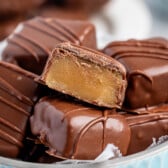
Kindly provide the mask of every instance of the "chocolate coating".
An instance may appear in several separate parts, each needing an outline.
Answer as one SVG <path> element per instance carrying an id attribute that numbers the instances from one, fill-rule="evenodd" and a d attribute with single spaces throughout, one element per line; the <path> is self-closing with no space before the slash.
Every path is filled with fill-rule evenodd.
<path id="1" fill-rule="evenodd" d="M 153 143 L 153 140 L 151 139 L 155 138 L 157 139 L 162 136 L 167 135 L 168 135 L 168 113 L 166 110 L 165 112 L 159 113 L 148 114 L 142 115 L 135 115 L 129 114 L 131 115 L 126 115 L 126 118 L 131 129 L 131 138 L 130 143 L 127 154 L 131 154 L 139 152 L 144 150 L 148 147 Z"/>
<path id="2" fill-rule="evenodd" d="M 117 61 L 111 58 L 106 55 L 91 49 L 73 44 L 66 42 L 68 43 L 63 43 L 56 45 L 56 46 L 47 62 L 44 70 L 40 78 L 40 82 L 46 85 L 50 88 L 77 98 L 86 102 L 100 106 L 114 108 L 120 108 L 122 105 L 124 99 L 126 86 L 127 85 L 125 68 Z"/>
<path id="3" fill-rule="evenodd" d="M 133 40 L 113 42 L 108 45 L 104 50 L 104 53 L 108 54 L 122 63 L 126 67 L 127 71 L 128 86 L 127 89 L 125 99 L 124 107 L 129 110 L 134 111 L 138 111 L 138 108 L 147 108 L 153 106 L 164 104 L 163 105 L 168 103 L 168 86 L 167 88 L 168 80 L 168 41 L 164 39 L 158 38 L 152 38 L 154 39 L 142 40 Z M 147 109 L 143 110 L 146 111 Z"/>
<path id="4" fill-rule="evenodd" d="M 45 97 L 38 102 L 35 107 L 34 114 L 30 119 L 32 133 L 38 137 L 42 144 L 46 145 L 49 149 L 48 154 L 59 158 L 80 159 L 95 159 L 102 151 L 108 143 L 112 143 L 117 146 L 118 146 L 122 153 L 126 154 L 130 139 L 130 129 L 125 119 L 121 115 L 117 114 L 111 114 L 105 111 L 96 109 L 92 107 L 82 105 L 78 102 L 72 102 L 64 99 L 59 99 L 52 97 Z"/>
<path id="5" fill-rule="evenodd" d="M 25 133 L 27 122 L 31 111 L 35 101 L 37 100 L 38 96 L 38 84 L 34 82 L 35 75 L 8 63 L 2 62 L 0 62 L 0 110 L 1 108 L 0 117 L 0 154 L 1 156 L 12 157 L 14 158 L 18 156 L 19 153 L 23 146 L 23 141 Z"/>
<path id="6" fill-rule="evenodd" d="M 95 30 L 92 24 L 88 22 L 82 21 L 74 21 L 54 19 L 48 18 L 43 18 L 37 17 L 33 19 L 22 23 L 21 23 L 9 37 L 0 44 L 0 52 L 3 60 L 12 63 L 16 64 L 27 70 L 40 74 L 42 71 L 46 61 L 51 52 L 54 48 L 56 44 L 61 42 L 68 41 L 77 44 L 87 46 L 91 48 L 96 48 L 96 43 Z"/>

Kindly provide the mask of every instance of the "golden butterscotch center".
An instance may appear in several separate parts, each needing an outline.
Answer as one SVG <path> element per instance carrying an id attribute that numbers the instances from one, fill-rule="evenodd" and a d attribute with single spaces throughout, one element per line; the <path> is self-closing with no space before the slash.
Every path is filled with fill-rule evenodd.
<path id="1" fill-rule="evenodd" d="M 68 55 L 64 56 L 58 57 L 53 58 L 51 64 L 45 77 L 45 83 L 51 88 L 73 96 L 85 101 L 88 102 L 101 106 L 112 107 L 119 107 L 122 101 L 120 97 L 122 97 L 121 92 L 123 88 L 123 83 L 122 74 L 116 71 L 112 70 L 110 70 L 102 66 L 96 64 L 88 60 L 83 59 L 79 57 L 76 57 L 72 55 Z"/>

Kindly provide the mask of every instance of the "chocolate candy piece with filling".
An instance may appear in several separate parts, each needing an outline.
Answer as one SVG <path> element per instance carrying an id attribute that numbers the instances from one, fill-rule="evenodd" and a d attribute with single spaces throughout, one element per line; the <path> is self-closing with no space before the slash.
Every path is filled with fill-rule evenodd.
<path id="1" fill-rule="evenodd" d="M 9 62 L 16 64 L 27 70 L 34 72 L 38 74 L 41 74 L 47 59 L 51 52 L 54 48 L 57 43 L 69 41 L 76 44 L 81 45 L 87 46 L 91 48 L 96 48 L 96 43 L 95 30 L 94 26 L 90 23 L 86 21 L 75 21 L 54 19 L 48 18 L 43 18 L 37 17 L 33 19 L 22 23 L 21 23 L 9 37 L 0 44 L 0 52 L 3 60 Z"/>
<path id="2" fill-rule="evenodd" d="M 144 150 L 150 146 L 153 142 L 153 138 L 155 138 L 158 140 L 159 137 L 166 135 L 168 135 L 168 111 L 164 111 L 166 112 L 158 113 L 147 114 L 141 115 L 137 115 L 129 114 L 125 115 L 127 121 L 131 129 L 131 138 L 130 143 L 127 154 L 131 154 L 139 152 Z"/>
<path id="3" fill-rule="evenodd" d="M 130 141 L 130 129 L 124 117 L 116 113 L 114 114 L 110 114 L 103 110 L 94 109 L 93 107 L 89 106 L 85 106 L 76 101 L 72 101 L 60 98 L 50 97 L 43 97 L 35 106 L 34 115 L 30 119 L 32 133 L 37 136 L 38 136 L 41 143 L 50 148 L 49 149 L 48 153 L 56 157 L 66 159 L 66 158 L 73 159 L 95 159 L 103 150 L 107 144 L 111 143 L 115 145 L 119 148 L 123 155 L 127 153 L 128 146 Z"/>
<path id="4" fill-rule="evenodd" d="M 15 158 L 16 157 L 17 157 L 21 150 L 23 146 L 22 142 L 24 138 L 26 127 L 30 113 L 34 104 L 38 97 L 38 84 L 34 82 L 34 78 L 37 77 L 37 76 L 8 63 L 2 62 L 0 62 L 0 110 L 1 108 L 0 115 L 0 156 L 11 157 Z"/>
<path id="5" fill-rule="evenodd" d="M 126 67 L 127 71 L 128 86 L 126 92 L 124 107 L 128 109 L 134 111 L 139 111 L 138 108 L 147 108 L 150 106 L 154 106 L 168 103 L 168 86 L 167 88 L 168 80 L 168 41 L 164 39 L 158 38 L 153 39 L 143 40 L 131 40 L 125 41 L 113 42 L 106 47 L 103 52 L 111 56 L 119 61 Z M 142 110 L 140 111 L 147 112 L 147 109 Z"/>
<path id="6" fill-rule="evenodd" d="M 120 108 L 122 104 L 124 98 L 126 85 L 126 76 L 124 67 L 120 63 L 113 59 L 103 54 L 93 50 L 68 43 L 62 43 L 58 44 L 52 53 L 47 63 L 40 79 L 40 81 L 47 85 L 48 87 L 75 97 L 89 103 L 101 106 L 113 108 L 113 107 Z"/>

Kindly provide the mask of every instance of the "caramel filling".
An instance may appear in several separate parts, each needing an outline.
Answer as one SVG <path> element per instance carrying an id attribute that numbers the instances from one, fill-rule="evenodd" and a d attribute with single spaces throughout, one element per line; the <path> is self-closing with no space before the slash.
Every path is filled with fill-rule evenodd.
<path id="1" fill-rule="evenodd" d="M 122 75 L 119 72 L 110 70 L 106 68 L 93 63 L 89 61 L 85 60 L 81 58 L 78 58 L 72 55 L 68 55 L 64 56 L 56 57 L 52 60 L 52 62 L 45 77 L 45 81 L 46 83 L 49 87 L 67 94 L 72 95 L 78 98 L 86 101 L 92 103 L 102 106 L 113 107 L 118 107 L 118 105 L 121 100 L 118 100 L 123 85 Z"/>

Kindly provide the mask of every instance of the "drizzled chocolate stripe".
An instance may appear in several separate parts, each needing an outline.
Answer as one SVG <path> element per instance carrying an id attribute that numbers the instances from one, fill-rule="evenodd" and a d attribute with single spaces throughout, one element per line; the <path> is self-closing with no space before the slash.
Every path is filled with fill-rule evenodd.
<path id="1" fill-rule="evenodd" d="M 168 89 L 167 85 L 168 81 L 168 42 L 166 39 L 158 38 L 152 38 L 154 39 L 139 40 L 135 40 L 121 41 L 113 42 L 108 45 L 104 48 L 103 52 L 119 61 L 125 66 L 127 70 L 127 74 L 128 86 L 126 92 L 125 100 L 123 108 L 128 111 L 139 113 L 146 113 L 148 108 L 150 108 L 166 104 L 168 104 Z M 164 109 L 159 108 L 155 108 L 155 111 L 164 112 Z"/>
<path id="2" fill-rule="evenodd" d="M 93 120 L 92 120 L 83 127 L 80 131 L 80 132 L 77 137 L 74 144 L 75 144 L 73 150 L 73 156 L 72 154 L 71 158 L 74 159 L 76 154 L 78 151 L 79 144 L 81 139 L 82 139 L 82 135 L 83 136 L 87 133 L 90 128 L 98 123 L 102 122 L 103 120 L 102 116 L 97 118 Z M 104 128 L 103 129 L 104 131 Z"/>
<path id="3" fill-rule="evenodd" d="M 70 35 L 72 34 L 68 32 L 70 32 L 69 29 L 65 29 L 64 26 L 60 27 L 59 28 L 60 24 L 54 24 L 54 22 L 57 22 L 55 20 L 48 22 L 45 20 L 39 18 L 39 21 L 50 28 L 59 33 L 63 36 L 61 37 L 62 36 L 59 37 L 62 42 L 65 40 L 61 38 L 63 37 L 68 39 L 66 40 L 69 41 L 74 42 L 77 41 L 73 38 L 74 37 Z"/>
<path id="4" fill-rule="evenodd" d="M 12 103 L 0 96 L 0 101 L 13 108 L 20 112 L 21 112 L 28 116 L 31 114 L 22 108 Z"/>
<path id="5" fill-rule="evenodd" d="M 160 50 L 154 49 L 149 49 L 151 50 L 142 48 L 133 49 L 129 49 L 129 48 L 126 50 L 122 50 L 122 49 L 113 53 L 112 56 L 112 57 L 116 58 L 118 55 L 122 55 L 123 54 L 128 53 L 132 54 L 132 57 L 134 53 L 138 53 L 142 55 L 141 56 L 145 57 L 144 56 L 145 53 L 147 55 L 148 53 L 150 57 L 152 54 L 156 54 L 154 55 L 158 54 L 160 56 L 161 54 L 161 58 L 163 55 L 163 57 L 168 55 L 168 52 L 165 52 Z"/>
<path id="6" fill-rule="evenodd" d="M 14 145 L 18 145 L 16 146 L 21 147 L 24 145 L 20 142 L 22 141 L 20 141 L 6 132 L 4 132 L 4 131 L 0 129 L 0 137 L 6 141 Z"/>
<path id="7" fill-rule="evenodd" d="M 14 63 L 23 68 L 27 70 L 35 73 L 40 75 L 42 72 L 49 54 L 50 55 L 56 44 L 63 42 L 69 42 L 86 46 L 92 48 L 96 49 L 96 41 L 95 30 L 92 24 L 88 22 L 84 21 L 76 21 L 62 20 L 51 18 L 45 18 L 37 17 L 33 19 L 26 21 L 18 25 L 14 32 L 6 39 L 1 43 L 6 45 L 0 45 L 0 52 L 2 56 L 2 60 L 9 62 Z"/>
<path id="8" fill-rule="evenodd" d="M 102 116 L 95 118 L 97 119 L 92 120 L 88 123 L 81 129 L 79 134 L 78 135 L 76 139 L 75 145 L 73 150 L 73 154 L 71 158 L 73 159 L 78 151 L 79 144 L 81 139 L 82 139 L 82 135 L 83 136 L 88 132 L 90 128 L 99 123 L 102 123 L 103 127 L 103 130 L 102 143 L 101 147 L 102 145 L 102 151 L 103 151 L 106 145 L 105 142 L 106 135 L 105 134 L 106 126 L 106 122 L 107 120 L 110 116 L 107 111 L 102 111 L 102 115 L 101 113 Z M 88 110 L 86 109 L 82 108 L 84 109 L 82 110 Z M 90 109 L 91 111 L 91 108 Z"/>
<path id="9" fill-rule="evenodd" d="M 111 43 L 108 45 L 109 47 L 118 46 L 118 47 L 121 46 L 130 46 L 143 47 L 147 47 L 160 48 L 164 49 L 162 48 L 168 49 L 168 45 L 166 44 L 166 40 L 161 38 L 155 38 L 155 39 L 139 40 L 134 40 L 134 39 L 126 41 L 115 41 Z"/>
<path id="10" fill-rule="evenodd" d="M 15 73 L 16 72 L 20 74 L 33 80 L 39 76 L 35 74 L 30 72 L 18 67 L 18 66 L 11 64 L 6 62 L 0 61 L 0 66 L 1 66 L 13 71 Z"/>
<path id="11" fill-rule="evenodd" d="M 55 34 L 52 32 L 44 30 L 44 27 L 40 27 L 35 24 L 27 23 L 25 23 L 25 25 L 33 29 L 37 30 L 37 33 L 39 31 L 51 37 L 52 38 L 54 38 L 58 40 L 58 42 L 59 42 L 63 41 L 59 38 L 61 37 L 59 37 Z M 48 25 L 47 27 L 49 27 Z"/>
<path id="12" fill-rule="evenodd" d="M 160 113 L 159 112 L 151 114 L 146 114 L 140 115 L 134 114 L 128 113 L 130 114 L 124 114 L 129 125 L 131 129 L 131 137 L 130 144 L 128 150 L 128 154 L 131 154 L 136 153 L 142 151 L 146 149 L 152 144 L 153 140 L 153 138 L 157 139 L 161 137 L 161 136 L 168 135 L 168 111 L 165 110 L 164 112 Z"/>
<path id="13" fill-rule="evenodd" d="M 119 60 L 120 59 L 128 57 L 138 57 L 136 58 L 141 57 L 148 58 L 159 59 L 168 60 L 168 56 L 166 55 L 156 55 L 156 53 L 151 54 L 150 52 L 149 54 L 144 52 L 145 53 L 141 52 L 137 53 L 138 52 L 132 52 L 132 54 L 129 50 L 129 53 L 123 53 L 115 56 L 115 59 Z"/>
<path id="14" fill-rule="evenodd" d="M 130 126 L 143 124 L 148 123 L 155 121 L 164 120 L 164 119 L 168 119 L 168 115 L 167 111 L 166 113 L 161 112 L 163 113 L 160 113 L 156 114 L 158 113 L 143 115 L 141 117 L 141 115 L 137 117 L 137 115 L 133 115 L 129 117 L 128 115 L 127 119 L 128 121 Z"/>
<path id="15" fill-rule="evenodd" d="M 50 52 L 48 48 L 41 43 L 39 43 L 34 39 L 30 38 L 29 35 L 28 35 L 21 33 L 20 34 L 16 34 L 16 36 L 32 44 L 34 45 L 32 46 L 35 46 L 39 48 L 44 52 L 47 54 L 51 53 Z"/>
<path id="16" fill-rule="evenodd" d="M 38 63 L 39 59 L 38 56 L 36 52 L 32 50 L 33 49 L 27 46 L 23 43 L 20 41 L 18 40 L 20 39 L 14 38 L 8 38 L 7 40 L 8 42 L 20 47 L 21 48 L 23 49 L 33 56 Z"/>
<path id="17" fill-rule="evenodd" d="M 37 136 L 41 143 L 48 147 L 49 147 L 48 154 L 56 157 L 65 159 L 69 158 L 74 159 L 94 159 L 97 155 L 101 153 L 104 148 L 108 143 L 112 143 L 119 147 L 123 154 L 126 154 L 130 138 L 130 129 L 124 118 L 120 115 L 116 113 L 111 112 L 98 109 L 91 108 L 90 106 L 85 106 L 76 102 L 69 101 L 66 99 L 58 99 L 55 97 L 44 97 L 36 104 L 33 116 L 31 116 L 30 120 L 32 133 Z M 62 122 L 62 116 L 65 119 Z"/>
<path id="18" fill-rule="evenodd" d="M 20 92 L 16 89 L 10 84 L 6 81 L 0 77 L 0 88 L 7 92 L 9 94 L 16 97 L 18 99 L 24 103 L 31 106 L 34 104 L 32 100 L 29 98 L 25 96 Z"/>
<path id="19" fill-rule="evenodd" d="M 116 58 L 119 55 L 127 53 L 138 53 L 142 55 L 145 54 L 158 54 L 166 56 L 168 55 L 168 47 L 165 43 L 165 40 L 164 42 L 151 39 L 152 40 L 136 40 L 120 41 L 110 43 L 105 49 L 105 53 L 109 48 L 113 48 L 113 52 L 112 52 L 111 56 Z M 159 38 L 158 40 L 160 40 Z"/>
<path id="20" fill-rule="evenodd" d="M 1 156 L 12 157 L 17 157 L 20 151 L 23 146 L 22 141 L 23 143 L 24 136 L 26 133 L 27 126 L 27 122 L 31 113 L 31 110 L 34 104 L 38 97 L 37 95 L 38 93 L 38 84 L 34 82 L 34 78 L 37 77 L 37 76 L 18 67 L 14 65 L 4 62 L 0 61 L 0 94 L 1 92 L 0 99 L 0 106 L 1 110 L 0 117 L 0 154 Z M 10 147 L 3 146 L 3 144 L 8 144 L 9 146 Z M 8 148 L 10 149 L 12 150 L 8 150 Z"/>
<path id="21" fill-rule="evenodd" d="M 73 113 L 82 111 L 92 109 L 90 108 L 80 108 L 76 109 L 68 111 L 65 113 L 63 118 L 62 121 L 67 117 L 69 116 L 67 115 L 71 115 Z"/>
<path id="22" fill-rule="evenodd" d="M 110 55 L 115 58 L 116 57 L 121 54 L 128 53 L 133 53 L 148 54 L 153 54 L 157 55 L 155 54 L 166 56 L 168 55 L 168 50 L 166 51 L 163 50 L 159 48 L 155 48 L 149 47 L 150 48 L 139 47 L 133 46 L 125 47 L 127 46 L 123 46 L 119 47 L 112 47 L 113 49 L 113 53 Z"/>
<path id="23" fill-rule="evenodd" d="M 8 127 L 13 130 L 21 134 L 22 134 L 22 133 L 21 129 L 14 125 L 10 122 L 5 119 L 4 120 L 1 116 L 0 118 L 0 123 L 7 126 Z"/>
<path id="24" fill-rule="evenodd" d="M 73 37 L 75 40 L 80 42 L 80 46 L 81 44 L 81 42 L 79 37 L 65 25 L 62 23 L 60 23 L 62 22 L 58 20 L 54 20 L 54 23 L 62 28 L 72 36 L 73 36 Z"/>

